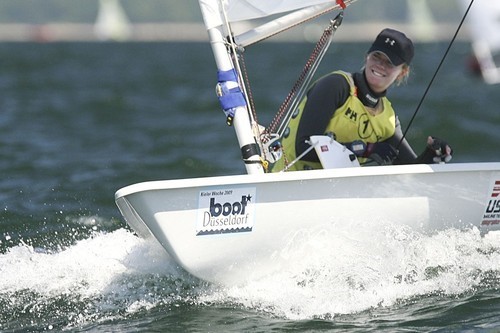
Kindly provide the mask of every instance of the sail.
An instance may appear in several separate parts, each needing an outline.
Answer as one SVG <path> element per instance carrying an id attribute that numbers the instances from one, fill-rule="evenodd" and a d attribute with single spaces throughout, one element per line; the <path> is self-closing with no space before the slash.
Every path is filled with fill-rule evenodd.
<path id="1" fill-rule="evenodd" d="M 119 1 L 120 0 L 99 0 L 99 9 L 94 28 L 97 37 L 102 40 L 113 40 L 120 41 L 128 39 L 131 34 L 131 30 L 128 18 Z"/>
<path id="2" fill-rule="evenodd" d="M 222 0 L 223 8 L 228 22 L 235 22 L 245 20 L 257 19 L 276 14 L 288 12 L 308 7 L 319 5 L 334 6 L 337 4 L 335 0 L 275 0 Z M 205 22 L 208 29 L 221 25 L 223 23 L 217 17 L 216 13 L 220 12 L 218 0 L 199 0 L 202 10 Z"/>
<path id="3" fill-rule="evenodd" d="M 429 41 L 433 39 L 436 34 L 436 25 L 429 4 L 427 0 L 407 0 L 408 11 L 409 19 L 411 25 L 413 29 L 412 35 L 417 39 L 423 41 Z"/>
<path id="4" fill-rule="evenodd" d="M 491 83 L 500 83 L 500 1 L 496 0 L 475 0 L 469 12 L 469 29 L 471 34 L 473 50 L 482 74 L 486 82 Z M 470 0 L 461 0 L 461 3 L 466 9 L 470 3 Z"/>
<path id="5" fill-rule="evenodd" d="M 284 0 L 280 1 L 258 0 L 228 0 L 226 9 L 229 21 L 232 22 L 251 19 L 260 18 L 275 14 L 286 12 L 321 4 L 328 4 L 336 5 L 335 1 L 329 0 Z"/>

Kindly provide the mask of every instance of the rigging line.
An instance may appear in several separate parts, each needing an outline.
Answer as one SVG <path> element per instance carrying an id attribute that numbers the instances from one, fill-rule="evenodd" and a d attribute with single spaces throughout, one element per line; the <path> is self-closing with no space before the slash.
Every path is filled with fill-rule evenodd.
<path id="1" fill-rule="evenodd" d="M 290 119 L 300 103 L 302 101 L 303 97 L 309 88 L 314 75 L 328 50 L 331 44 L 334 31 L 330 29 L 321 43 L 322 43 L 321 48 L 316 52 L 314 52 L 314 57 L 308 60 L 313 62 L 306 64 L 307 71 L 304 76 L 303 76 L 299 86 L 294 90 L 292 90 L 294 94 L 290 98 L 285 105 L 288 110 L 284 115 L 283 121 L 279 122 L 278 130 L 277 128 L 275 132 L 282 136 L 288 126 Z"/>
<path id="2" fill-rule="evenodd" d="M 429 90 L 440 69 L 452 46 L 469 12 L 474 0 L 471 1 L 462 18 L 455 32 L 455 33 L 446 50 L 426 89 L 415 110 L 412 117 L 409 122 L 396 148 L 397 150 L 405 138 L 409 129 L 417 114 Z"/>
<path id="3" fill-rule="evenodd" d="M 265 132 L 269 134 L 276 131 L 280 136 L 287 126 L 288 122 L 306 90 L 321 61 L 326 53 L 331 43 L 333 36 L 340 25 L 343 17 L 343 11 L 332 20 L 330 22 L 329 26 L 324 30 L 322 35 L 318 41 L 297 80 L 289 93 L 280 107 L 277 113 Z"/>

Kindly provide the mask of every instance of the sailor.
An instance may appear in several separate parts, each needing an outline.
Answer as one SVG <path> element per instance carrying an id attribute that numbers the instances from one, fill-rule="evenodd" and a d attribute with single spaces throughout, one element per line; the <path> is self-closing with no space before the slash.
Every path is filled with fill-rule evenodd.
<path id="1" fill-rule="evenodd" d="M 307 93 L 293 116 L 283 137 L 283 150 L 288 162 L 292 161 L 310 147 L 309 140 L 310 135 L 330 135 L 355 153 L 361 165 L 403 164 L 448 162 L 452 155 L 452 149 L 446 142 L 438 138 L 429 135 L 425 151 L 417 156 L 403 136 L 400 123 L 390 102 L 386 96 L 388 90 L 393 84 L 398 85 L 406 81 L 410 71 L 410 64 L 414 55 L 414 47 L 412 42 L 404 33 L 391 29 L 385 29 L 380 32 L 366 54 L 365 63 L 360 72 L 352 73 L 336 71 L 325 76 L 316 81 Z M 311 149 L 302 159 L 291 166 L 289 170 L 305 170 L 322 168 L 314 149 Z M 283 170 L 282 159 L 272 167 L 274 172 Z"/>

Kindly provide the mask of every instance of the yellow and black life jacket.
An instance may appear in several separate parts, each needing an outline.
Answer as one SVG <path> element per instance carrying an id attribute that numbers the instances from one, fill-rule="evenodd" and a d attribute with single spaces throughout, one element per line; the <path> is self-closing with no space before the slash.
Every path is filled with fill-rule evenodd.
<path id="1" fill-rule="evenodd" d="M 337 141 L 341 143 L 353 142 L 360 139 L 366 143 L 372 143 L 384 141 L 393 136 L 395 132 L 396 122 L 396 118 L 394 110 L 390 102 L 386 97 L 382 97 L 380 101 L 383 105 L 383 111 L 375 116 L 369 113 L 361 101 L 357 96 L 357 89 L 351 74 L 343 71 L 337 71 L 330 74 L 341 74 L 348 81 L 350 88 L 349 96 L 344 104 L 336 110 L 326 127 L 324 133 L 311 133 L 311 135 L 323 135 L 327 133 L 334 133 Z M 296 113 L 293 115 L 288 127 L 282 139 L 283 151 L 288 163 L 292 162 L 297 156 L 295 148 L 296 144 L 297 129 L 302 117 L 303 110 L 307 102 L 307 96 L 305 96 L 299 105 Z M 314 162 L 299 160 L 287 170 L 297 170 L 322 169 L 320 162 Z M 272 172 L 278 172 L 284 169 L 285 164 L 283 158 L 273 165 Z M 361 165 L 367 160 L 363 158 L 358 158 Z"/>

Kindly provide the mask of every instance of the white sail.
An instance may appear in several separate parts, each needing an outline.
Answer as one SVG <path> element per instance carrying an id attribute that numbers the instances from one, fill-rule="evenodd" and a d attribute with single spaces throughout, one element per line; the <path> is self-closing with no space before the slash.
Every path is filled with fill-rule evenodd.
<path id="1" fill-rule="evenodd" d="M 97 36 L 100 40 L 113 40 L 120 41 L 127 40 L 131 34 L 131 30 L 128 18 L 119 1 L 120 0 L 99 0 L 99 10 L 94 29 Z"/>
<path id="2" fill-rule="evenodd" d="M 436 34 L 436 26 L 429 4 L 427 0 L 407 0 L 409 20 L 413 29 L 413 36 L 422 41 L 429 41 L 433 39 Z"/>
<path id="3" fill-rule="evenodd" d="M 475 0 L 470 10 L 468 23 L 472 39 L 472 46 L 484 79 L 488 83 L 500 83 L 500 49 L 500 1 L 496 0 Z M 460 0 L 461 4 L 466 8 L 470 5 L 470 0 Z M 497 60 L 495 62 L 495 56 L 497 56 Z"/>
<path id="4" fill-rule="evenodd" d="M 336 0 L 283 0 L 279 1 L 259 0 L 199 0 L 207 30 L 221 25 L 222 21 L 218 17 L 218 13 L 224 10 L 228 23 L 261 18 L 275 14 L 284 13 L 308 7 L 323 5 L 326 7 L 333 7 L 337 5 Z M 345 1 L 346 3 L 353 1 Z"/>
<path id="5" fill-rule="evenodd" d="M 337 3 L 332 0 L 311 0 L 307 1 L 303 0 L 284 0 L 280 1 L 258 0 L 229 0 L 227 1 L 226 9 L 229 21 L 232 22 L 243 20 L 253 19 L 295 10 L 302 8 L 323 4 L 329 4 L 334 5 Z"/>

